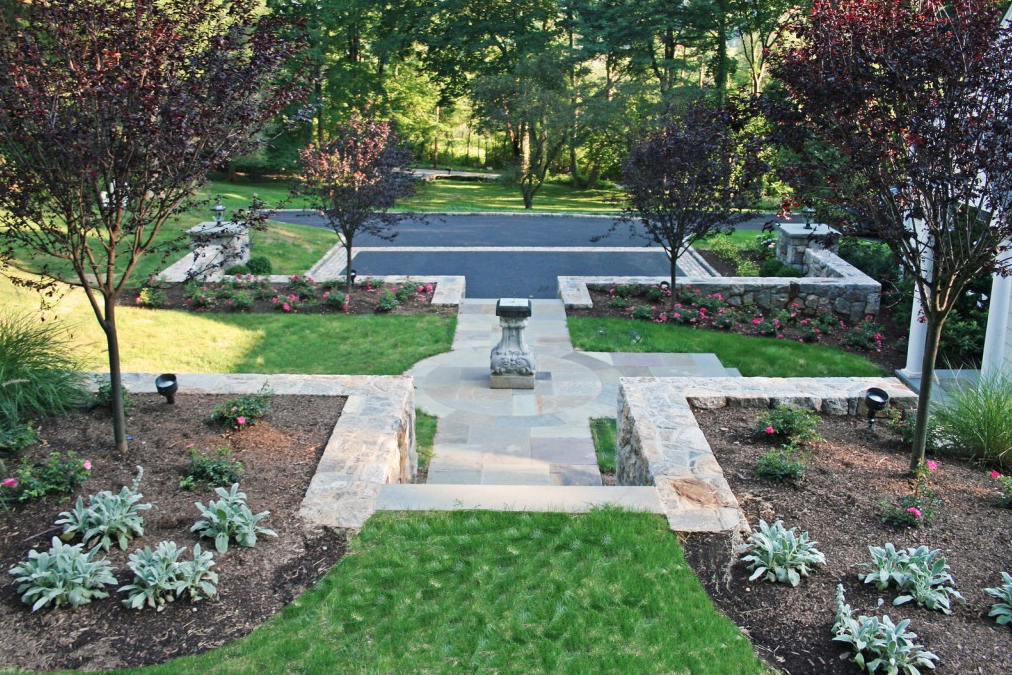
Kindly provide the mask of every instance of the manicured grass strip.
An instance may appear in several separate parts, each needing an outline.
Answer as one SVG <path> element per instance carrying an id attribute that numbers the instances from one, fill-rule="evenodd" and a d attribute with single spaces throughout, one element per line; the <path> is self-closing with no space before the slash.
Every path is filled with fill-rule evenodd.
<path id="1" fill-rule="evenodd" d="M 305 273 L 322 258 L 324 254 L 340 242 L 335 233 L 329 229 L 270 221 L 266 231 L 256 231 L 251 233 L 250 256 L 264 256 L 271 260 L 273 274 L 293 275 Z"/>
<path id="2" fill-rule="evenodd" d="M 353 550 L 323 580 L 249 637 L 211 652 L 142 670 L 146 673 L 487 673 L 512 674 L 549 673 L 691 673 L 695 675 L 756 675 L 769 672 L 756 657 L 747 639 L 728 619 L 715 611 L 662 517 L 608 509 L 583 515 L 491 512 L 383 513 L 373 516 L 352 544 Z"/>
<path id="3" fill-rule="evenodd" d="M 420 409 L 416 409 L 415 426 L 416 445 L 418 458 L 418 468 L 423 469 L 431 459 L 433 455 L 434 438 L 437 431 L 437 417 L 426 413 Z"/>
<path id="4" fill-rule="evenodd" d="M 605 473 L 614 473 L 616 469 L 617 423 L 617 418 L 593 418 L 590 422 L 590 427 L 600 472 Z"/>
<path id="5" fill-rule="evenodd" d="M 121 307 L 116 312 L 124 372 L 234 372 L 384 375 L 401 374 L 419 360 L 451 349 L 457 316 L 451 313 L 410 316 L 386 315 L 202 314 L 177 311 Z M 68 293 L 48 315 L 71 328 L 72 341 L 87 370 L 108 371 L 104 336 L 83 294 L 78 288 Z M 15 287 L 0 277 L 0 310 L 37 311 L 39 299 L 36 293 Z"/>
<path id="6" fill-rule="evenodd" d="M 624 351 L 630 352 L 715 353 L 724 366 L 737 368 L 744 377 L 855 377 L 884 375 L 883 370 L 858 354 L 816 344 L 808 344 L 773 338 L 744 336 L 736 334 L 694 329 L 687 327 L 616 318 L 571 317 L 567 320 L 574 347 L 585 351 L 604 352 Z"/>
<path id="7" fill-rule="evenodd" d="M 421 184 L 416 195 L 398 203 L 397 210 L 426 212 L 510 211 L 525 211 L 519 186 L 507 186 L 492 182 L 437 180 Z M 611 190 L 574 190 L 565 186 L 546 183 L 534 198 L 533 211 L 586 213 L 614 213 L 621 209 L 615 200 L 622 193 Z"/>

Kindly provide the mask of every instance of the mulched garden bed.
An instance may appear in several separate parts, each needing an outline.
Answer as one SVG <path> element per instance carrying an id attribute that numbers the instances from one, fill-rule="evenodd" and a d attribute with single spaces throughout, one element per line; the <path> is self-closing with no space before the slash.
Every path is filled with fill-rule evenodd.
<path id="1" fill-rule="evenodd" d="M 995 674 L 1012 672 L 1012 629 L 986 617 L 994 599 L 982 589 L 1002 585 L 1001 571 L 1012 571 L 1012 511 L 998 507 L 1000 494 L 988 471 L 974 462 L 939 456 L 938 471 L 930 475 L 930 485 L 946 502 L 932 524 L 921 528 L 901 529 L 882 523 L 879 500 L 892 500 L 910 492 L 908 447 L 883 425 L 870 434 L 863 419 L 824 417 L 818 431 L 827 440 L 814 444 L 807 472 L 797 483 L 778 483 L 752 477 L 757 458 L 773 447 L 751 431 L 760 411 L 727 408 L 695 414 L 750 524 L 755 528 L 759 518 L 808 531 L 828 561 L 796 588 L 762 581 L 748 582 L 749 570 L 732 554 L 734 543 L 729 536 L 691 535 L 684 543 L 685 555 L 719 608 L 746 631 L 762 655 L 787 675 L 860 673 L 855 665 L 841 658 L 849 653 L 847 646 L 831 641 L 837 584 L 843 583 L 848 604 L 861 614 L 889 615 L 895 622 L 907 617 L 925 648 L 939 656 L 938 674 Z M 912 602 L 894 608 L 895 590 L 879 591 L 857 579 L 858 563 L 870 561 L 868 545 L 882 546 L 891 541 L 899 548 L 925 545 L 940 549 L 967 604 L 956 604 L 952 616 L 917 606 Z"/>
<path id="2" fill-rule="evenodd" d="M 214 553 L 219 582 L 217 600 L 192 603 L 185 599 L 167 605 L 164 611 L 127 609 L 120 601 L 125 596 L 110 588 L 110 596 L 74 610 L 64 607 L 31 612 L 8 579 L 0 587 L 0 665 L 35 670 L 71 669 L 100 670 L 161 662 L 179 656 L 205 651 L 247 634 L 315 583 L 344 554 L 346 538 L 344 531 L 305 532 L 296 513 L 344 404 L 343 397 L 274 396 L 272 409 L 258 425 L 238 431 L 225 430 L 209 421 L 210 410 L 230 396 L 179 395 L 171 407 L 158 395 L 133 395 L 135 405 L 128 415 L 128 432 L 133 438 L 127 454 L 114 452 L 108 412 L 100 408 L 42 421 L 40 443 L 25 450 L 25 454 L 39 460 L 54 451 L 73 451 L 91 462 L 92 472 L 77 494 L 86 495 L 131 484 L 138 464 L 145 468 L 139 490 L 154 508 L 145 512 L 145 536 L 132 541 L 126 552 L 114 546 L 108 557 L 120 586 L 129 583 L 133 576 L 126 564 L 129 552 L 169 539 L 188 549 L 198 542 L 204 550 L 214 551 L 213 539 L 199 539 L 189 529 L 200 516 L 193 502 L 218 498 L 210 488 L 179 489 L 179 481 L 188 462 L 187 446 L 210 451 L 227 445 L 246 467 L 239 483 L 254 513 L 271 511 L 262 524 L 276 531 L 279 537 L 261 537 L 253 549 L 231 544 L 226 554 Z M 29 549 L 48 550 L 59 513 L 72 507 L 76 494 L 69 498 L 53 496 L 13 506 L 9 512 L 0 511 L 0 567 L 4 572 L 26 559 Z M 9 472 L 17 460 L 5 459 Z"/>
<path id="3" fill-rule="evenodd" d="M 884 307 L 875 321 L 880 325 L 882 338 L 879 349 L 858 350 L 845 345 L 843 340 L 847 328 L 838 327 L 822 334 L 818 343 L 858 353 L 890 373 L 905 365 L 907 333 L 909 326 L 893 320 L 891 307 Z M 567 315 L 577 317 L 581 316 L 623 318 L 632 320 L 628 307 L 618 307 L 612 305 L 612 295 L 608 289 L 590 288 L 589 292 L 593 303 L 593 308 L 585 309 L 567 309 Z M 657 305 L 658 309 L 664 309 L 663 304 L 653 303 L 642 297 L 633 297 L 628 304 L 629 307 Z M 743 326 L 733 331 L 748 335 L 756 335 L 756 330 L 747 321 Z M 786 339 L 798 339 L 793 330 L 787 333 Z M 696 330 L 708 330 L 700 327 Z"/>
<path id="4" fill-rule="evenodd" d="M 120 298 L 120 305 L 148 307 L 155 309 L 180 309 L 198 312 L 264 312 L 310 314 L 353 314 L 357 315 L 379 313 L 406 315 L 436 312 L 449 310 L 430 304 L 436 284 L 426 283 L 384 284 L 365 278 L 357 279 L 352 292 L 346 303 L 337 299 L 346 297 L 344 281 L 325 283 L 315 282 L 310 277 L 295 275 L 289 283 L 271 283 L 265 280 L 241 275 L 239 281 L 196 283 L 187 284 L 162 282 L 143 289 L 128 290 Z M 384 295 L 389 292 L 396 298 L 396 306 L 382 306 Z"/>

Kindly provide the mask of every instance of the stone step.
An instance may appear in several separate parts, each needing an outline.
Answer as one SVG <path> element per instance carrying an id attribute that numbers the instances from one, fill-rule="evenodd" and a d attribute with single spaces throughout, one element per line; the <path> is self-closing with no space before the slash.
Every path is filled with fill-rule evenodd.
<path id="1" fill-rule="evenodd" d="M 398 511 L 405 510 L 431 510 L 436 511 L 475 510 L 551 512 L 584 513 L 596 507 L 608 505 L 618 506 L 634 511 L 665 514 L 655 487 L 617 486 L 608 487 L 586 486 L 484 485 L 418 484 L 386 484 L 381 487 L 376 510 Z"/>

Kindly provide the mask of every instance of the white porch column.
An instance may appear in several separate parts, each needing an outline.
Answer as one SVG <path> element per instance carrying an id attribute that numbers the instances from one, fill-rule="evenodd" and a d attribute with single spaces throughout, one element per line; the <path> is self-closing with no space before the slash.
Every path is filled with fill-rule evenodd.
<path id="1" fill-rule="evenodd" d="M 1003 278 L 995 273 L 992 285 L 985 338 L 981 373 L 984 377 L 1001 375 L 1006 361 L 1012 359 L 1012 354 L 1006 353 L 1009 340 L 1010 298 L 1012 298 L 1012 277 Z M 1005 375 L 1012 377 L 1012 372 L 1006 372 Z"/>
<path id="2" fill-rule="evenodd" d="M 921 321 L 922 313 L 922 304 L 919 292 L 915 289 L 913 294 L 906 363 L 904 368 L 900 370 L 898 374 L 907 379 L 916 379 L 921 377 L 927 330 L 927 323 Z M 922 256 L 922 265 L 925 276 L 930 275 L 933 264 L 932 250 L 926 247 Z M 911 220 L 913 228 L 919 238 L 923 243 L 925 236 L 922 220 Z"/>

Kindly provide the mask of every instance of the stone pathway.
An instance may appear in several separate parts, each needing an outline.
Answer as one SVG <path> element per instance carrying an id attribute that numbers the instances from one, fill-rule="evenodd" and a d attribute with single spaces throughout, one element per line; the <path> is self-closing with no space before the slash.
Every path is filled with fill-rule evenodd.
<path id="1" fill-rule="evenodd" d="M 533 300 L 533 315 L 525 333 L 538 361 L 535 390 L 492 390 L 489 385 L 489 353 L 501 336 L 494 300 L 466 300 L 461 303 L 452 351 L 422 361 L 406 373 L 415 379 L 417 407 L 439 418 L 434 457 L 429 465 L 428 484 L 540 486 L 601 486 L 589 425 L 590 418 L 616 416 L 619 378 L 631 376 L 676 377 L 718 377 L 738 374 L 723 367 L 714 354 L 659 354 L 575 352 L 569 338 L 562 300 Z"/>

